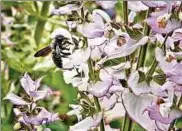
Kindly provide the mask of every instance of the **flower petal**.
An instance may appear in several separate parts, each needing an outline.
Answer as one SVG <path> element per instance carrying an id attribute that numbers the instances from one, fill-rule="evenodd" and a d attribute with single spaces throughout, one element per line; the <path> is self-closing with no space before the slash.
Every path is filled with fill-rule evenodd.
<path id="1" fill-rule="evenodd" d="M 15 105 L 26 105 L 31 104 L 25 101 L 20 97 L 12 93 L 8 93 L 6 97 L 5 96 L 4 100 L 9 100 Z"/>
<path id="2" fill-rule="evenodd" d="M 83 120 L 79 122 L 73 126 L 70 126 L 70 131 L 85 131 L 94 129 L 99 125 L 101 120 L 102 120 L 102 113 L 99 113 L 97 114 L 92 117 L 91 116 L 86 118 Z"/>

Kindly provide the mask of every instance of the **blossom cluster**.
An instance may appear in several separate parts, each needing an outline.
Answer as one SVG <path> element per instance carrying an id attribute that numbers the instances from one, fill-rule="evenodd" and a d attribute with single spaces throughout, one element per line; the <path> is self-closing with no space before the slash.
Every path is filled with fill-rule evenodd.
<path id="1" fill-rule="evenodd" d="M 176 128 L 172 124 L 177 119 L 182 117 L 182 63 L 181 59 L 182 53 L 182 16 L 181 18 L 182 5 L 181 1 L 138 1 L 126 2 L 127 6 L 122 7 L 127 9 L 122 19 L 117 20 L 114 9 L 117 3 L 116 1 L 97 1 L 96 4 L 102 9 L 95 9 L 91 11 L 84 7 L 86 2 L 69 2 L 63 6 L 51 10 L 50 14 L 58 16 L 67 15 L 67 21 L 64 21 L 68 28 L 57 28 L 50 37 L 54 39 L 58 36 L 62 36 L 67 39 L 73 44 L 68 45 L 70 55 L 61 58 L 63 66 L 61 69 L 63 73 L 64 80 L 67 84 L 71 84 L 78 89 L 78 105 L 69 105 L 73 109 L 66 114 L 69 115 L 76 115 L 79 122 L 69 128 L 70 131 L 83 131 L 92 130 L 100 127 L 100 131 L 107 130 L 120 130 L 118 129 L 112 129 L 108 124 L 114 120 L 124 118 L 127 116 L 133 121 L 137 123 L 147 130 L 152 131 L 165 131 Z M 21 80 L 22 86 L 31 99 L 31 102 L 27 102 L 15 95 L 9 93 L 6 98 L 16 105 L 26 105 L 29 110 L 33 110 L 37 109 L 35 103 L 37 100 L 42 99 L 50 93 L 48 90 L 42 91 L 37 91 L 40 80 L 32 82 L 27 74 Z M 43 107 L 36 117 L 30 118 L 16 108 L 14 113 L 23 117 L 23 123 L 27 124 L 38 125 L 56 120 L 58 119 L 57 115 L 48 113 Z M 145 12 L 146 16 L 144 20 L 136 20 L 140 12 Z M 150 46 L 156 47 L 153 51 L 150 51 Z M 40 115 L 47 114 L 45 119 Z M 145 64 L 152 59 L 149 65 Z M 14 98 L 19 99 L 15 102 Z M 151 54 L 155 55 L 152 58 Z"/>

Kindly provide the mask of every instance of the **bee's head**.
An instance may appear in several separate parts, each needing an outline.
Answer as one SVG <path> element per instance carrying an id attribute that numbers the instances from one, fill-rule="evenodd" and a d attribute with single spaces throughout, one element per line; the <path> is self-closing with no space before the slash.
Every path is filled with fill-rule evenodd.
<path id="1" fill-rule="evenodd" d="M 64 36 L 60 35 L 58 35 L 54 38 L 57 40 L 63 40 L 64 38 Z"/>

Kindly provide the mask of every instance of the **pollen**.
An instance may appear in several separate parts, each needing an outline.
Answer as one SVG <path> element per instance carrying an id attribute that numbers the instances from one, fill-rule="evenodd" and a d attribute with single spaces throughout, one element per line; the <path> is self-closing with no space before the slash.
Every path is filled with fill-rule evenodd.
<path id="1" fill-rule="evenodd" d="M 126 40 L 124 36 L 119 36 L 117 40 L 117 45 L 120 47 L 126 43 Z"/>

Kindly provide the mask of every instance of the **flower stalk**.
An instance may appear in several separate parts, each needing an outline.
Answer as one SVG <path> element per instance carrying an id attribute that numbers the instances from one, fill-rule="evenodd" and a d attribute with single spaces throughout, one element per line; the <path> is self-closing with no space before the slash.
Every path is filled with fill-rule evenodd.
<path id="1" fill-rule="evenodd" d="M 94 72 L 92 65 L 92 60 L 89 58 L 87 62 L 88 64 L 89 72 L 90 80 L 94 82 L 96 82 L 96 80 Z M 101 107 L 98 99 L 96 96 L 92 96 L 94 97 L 94 102 L 97 109 L 97 112 L 100 112 L 101 111 Z M 104 121 L 102 118 L 100 125 L 100 131 L 105 131 L 104 122 Z M 84 40 L 86 44 L 87 47 L 88 45 L 87 38 L 84 37 Z"/>
<path id="2" fill-rule="evenodd" d="M 144 44 L 146 45 L 142 45 L 140 48 L 138 61 L 137 65 L 137 69 L 144 66 L 145 62 L 145 58 L 147 53 L 148 44 Z M 145 23 L 144 30 L 143 29 L 143 34 L 148 36 L 150 33 L 150 28 L 147 23 Z M 146 17 L 147 19 L 149 15 L 152 10 L 150 7 L 149 10 L 148 9 Z"/>
<path id="3" fill-rule="evenodd" d="M 154 73 L 156 68 L 158 64 L 157 60 L 155 58 L 152 63 L 152 65 L 148 72 L 147 72 L 146 77 L 148 84 L 152 79 L 153 73 Z M 161 46 L 161 49 L 162 47 L 165 54 L 165 44 L 170 33 L 168 34 L 167 34 Z"/>
<path id="4" fill-rule="evenodd" d="M 121 125 L 122 127 L 122 131 L 127 131 L 128 130 L 129 131 L 132 127 L 132 121 L 129 117 L 127 113 L 126 113 L 124 118 L 123 125 Z M 128 2 L 127 1 L 123 1 L 123 12 L 124 24 L 127 25 L 128 25 Z M 130 73 L 130 69 L 126 69 L 125 72 L 127 77 L 128 77 Z M 130 61 L 130 56 L 126 56 L 125 60 L 126 58 L 126 61 Z"/>
<path id="5" fill-rule="evenodd" d="M 46 21 L 40 19 L 38 22 L 37 22 L 35 31 L 34 36 L 35 40 L 37 45 L 39 45 L 43 34 L 44 28 Z M 47 14 L 49 10 L 49 6 L 51 2 L 49 1 L 44 1 L 42 6 L 41 13 L 40 11 L 41 16 L 44 16 L 42 17 L 47 16 Z"/>

